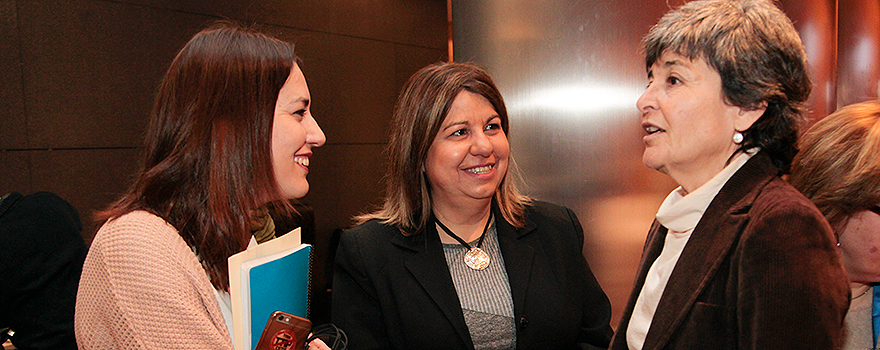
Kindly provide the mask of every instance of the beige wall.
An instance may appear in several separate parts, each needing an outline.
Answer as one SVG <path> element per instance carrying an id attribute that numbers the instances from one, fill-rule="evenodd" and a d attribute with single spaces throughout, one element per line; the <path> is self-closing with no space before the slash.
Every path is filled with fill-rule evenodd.
<path id="1" fill-rule="evenodd" d="M 407 77 L 422 66 L 447 58 L 447 5 L 445 0 L 315 0 L 298 1 L 252 0 L 173 1 L 169 0 L 0 0 L 0 170 L 0 195 L 14 190 L 26 194 L 38 191 L 53 191 L 73 204 L 85 219 L 115 199 L 124 189 L 137 166 L 139 149 L 156 85 L 175 54 L 194 33 L 220 17 L 261 24 L 265 30 L 296 43 L 313 99 L 313 112 L 327 135 L 327 144 L 314 152 L 309 178 L 313 191 L 302 201 L 312 205 L 315 214 L 316 244 L 314 283 L 318 292 L 323 288 L 327 243 L 333 229 L 348 225 L 350 217 L 378 203 L 382 190 L 380 183 L 385 164 L 382 150 L 387 140 L 388 123 L 398 91 Z M 317 294 L 312 314 L 320 319 L 326 306 Z M 90 242 L 95 228 L 86 228 L 84 235 Z"/>

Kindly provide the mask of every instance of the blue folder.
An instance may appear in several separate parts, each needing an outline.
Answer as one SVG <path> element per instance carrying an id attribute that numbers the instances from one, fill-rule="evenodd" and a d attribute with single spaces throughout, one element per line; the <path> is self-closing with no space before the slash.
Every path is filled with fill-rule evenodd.
<path id="1" fill-rule="evenodd" d="M 250 268 L 248 274 L 250 294 L 251 334 L 251 348 L 255 347 L 268 320 L 272 313 L 276 311 L 282 311 L 305 318 L 308 318 L 310 254 L 312 246 L 303 244 L 300 249 L 282 257 L 261 264 Z"/>

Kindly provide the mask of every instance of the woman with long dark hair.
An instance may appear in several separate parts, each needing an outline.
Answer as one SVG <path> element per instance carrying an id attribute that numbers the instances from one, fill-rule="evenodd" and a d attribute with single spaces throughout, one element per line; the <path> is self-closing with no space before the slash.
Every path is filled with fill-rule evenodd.
<path id="1" fill-rule="evenodd" d="M 262 33 L 228 24 L 218 24 L 195 35 L 176 56 L 159 87 L 145 143 L 142 167 L 129 190 L 98 217 L 105 222 L 96 235 L 86 260 L 78 292 L 76 312 L 76 336 L 81 349 L 133 348 L 232 349 L 228 311 L 228 257 L 245 249 L 252 237 L 250 220 L 265 203 L 304 196 L 310 188 L 306 179 L 312 148 L 323 145 L 326 138 L 311 114 L 311 97 L 292 45 Z"/>

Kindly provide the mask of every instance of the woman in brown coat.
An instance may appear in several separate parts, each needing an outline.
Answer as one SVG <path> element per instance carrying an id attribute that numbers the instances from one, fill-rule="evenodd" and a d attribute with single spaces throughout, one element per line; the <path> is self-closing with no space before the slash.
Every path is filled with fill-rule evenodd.
<path id="1" fill-rule="evenodd" d="M 803 47 L 789 19 L 768 0 L 713 0 L 691 2 L 665 15 L 644 40 L 649 85 L 637 102 L 645 134 L 644 164 L 670 176 L 680 185 L 663 202 L 649 233 L 630 299 L 612 344 L 612 349 L 835 349 L 840 345 L 842 323 L 850 294 L 830 226 L 815 206 L 779 176 L 786 172 L 796 151 L 797 126 L 811 88 Z"/>

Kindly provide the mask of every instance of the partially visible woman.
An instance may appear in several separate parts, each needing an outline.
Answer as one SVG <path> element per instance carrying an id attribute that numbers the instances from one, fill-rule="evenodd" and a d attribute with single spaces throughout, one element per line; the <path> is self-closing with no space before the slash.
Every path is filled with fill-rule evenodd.
<path id="1" fill-rule="evenodd" d="M 251 217 L 267 202 L 304 196 L 310 188 L 306 178 L 312 149 L 325 143 L 325 137 L 312 115 L 310 94 L 292 45 L 262 33 L 228 24 L 218 24 L 195 35 L 176 56 L 159 86 L 145 143 L 142 167 L 130 189 L 98 217 L 105 222 L 96 235 L 86 259 L 78 291 L 75 320 L 76 336 L 80 349 L 232 349 L 228 304 L 228 257 L 245 249 L 251 237 Z"/>
<path id="2" fill-rule="evenodd" d="M 359 218 L 360 225 L 343 234 L 337 251 L 332 296 L 332 321 L 347 333 L 351 349 L 542 349 L 607 348 L 611 333 L 609 301 L 594 277 L 582 253 L 583 231 L 572 210 L 522 196 L 514 182 L 517 172 L 508 143 L 509 121 L 503 98 L 489 75 L 477 66 L 461 63 L 438 63 L 421 69 L 406 82 L 394 112 L 388 153 L 390 158 L 384 207 Z"/>
<path id="3" fill-rule="evenodd" d="M 2 281 L 0 294 L 0 345 L 11 332 L 10 340 L 15 348 L 25 350 L 77 350 L 74 328 L 74 313 L 77 289 L 82 267 L 88 248 L 81 235 L 82 227 L 79 212 L 69 203 L 52 192 L 39 192 L 28 195 L 12 192 L 0 197 L 0 274 Z"/>
<path id="4" fill-rule="evenodd" d="M 845 321 L 844 350 L 877 348 L 878 327 L 880 323 L 880 288 L 875 288 L 880 281 L 880 101 L 874 100 L 846 106 L 819 121 L 804 135 L 800 144 L 800 151 L 793 161 L 790 182 L 816 204 L 828 220 L 835 233 L 845 269 L 849 277 L 851 290 L 851 305 Z"/>
<path id="5" fill-rule="evenodd" d="M 668 175 L 680 185 L 662 202 L 648 235 L 634 286 L 611 348 L 615 349 L 835 349 L 841 345 L 842 322 L 850 299 L 847 283 L 830 227 L 817 207 L 779 176 L 788 170 L 797 145 L 798 128 L 811 87 L 803 46 L 790 20 L 770 0 L 708 0 L 691 2 L 664 15 L 643 40 L 648 86 L 637 102 L 645 135 L 643 161 L 649 167 Z"/>

